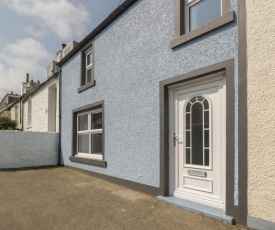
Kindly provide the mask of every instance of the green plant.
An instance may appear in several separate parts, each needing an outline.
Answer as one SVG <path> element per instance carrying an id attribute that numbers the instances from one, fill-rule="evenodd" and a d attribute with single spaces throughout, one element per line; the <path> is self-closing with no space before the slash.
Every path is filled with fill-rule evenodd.
<path id="1" fill-rule="evenodd" d="M 17 122 L 7 117 L 0 117 L 0 130 L 16 130 L 17 128 Z"/>

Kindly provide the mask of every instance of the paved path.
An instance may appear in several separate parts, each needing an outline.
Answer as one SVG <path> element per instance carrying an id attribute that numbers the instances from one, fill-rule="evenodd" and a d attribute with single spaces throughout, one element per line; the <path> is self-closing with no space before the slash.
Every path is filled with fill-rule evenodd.
<path id="1" fill-rule="evenodd" d="M 239 227 L 227 225 L 216 220 L 191 213 L 159 201 L 155 198 L 99 179 L 67 168 L 47 168 L 49 169 L 25 170 L 0 172 L 0 229 L 22 230 L 65 229 L 72 229 L 76 230 L 85 229 L 139 229 L 143 230 L 150 229 L 188 229 L 192 230 L 199 229 L 220 230 L 243 229 Z"/>

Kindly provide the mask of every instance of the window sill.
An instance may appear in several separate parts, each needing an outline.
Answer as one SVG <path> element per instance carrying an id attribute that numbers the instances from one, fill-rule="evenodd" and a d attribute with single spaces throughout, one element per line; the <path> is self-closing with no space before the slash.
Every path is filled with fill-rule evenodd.
<path id="1" fill-rule="evenodd" d="M 71 162 L 80 163 L 90 165 L 102 167 L 106 168 L 107 166 L 107 162 L 103 160 L 99 160 L 88 158 L 78 157 L 74 156 L 70 156 L 69 158 Z"/>
<path id="2" fill-rule="evenodd" d="M 235 18 L 234 11 L 232 11 L 226 14 L 207 24 L 206 24 L 195 30 L 185 34 L 172 40 L 170 44 L 170 47 L 173 48 L 183 44 L 207 33 L 225 25 L 229 23 L 234 21 Z"/>
<path id="3" fill-rule="evenodd" d="M 30 129 L 32 128 L 32 126 L 28 126 L 25 128 Z"/>
<path id="4" fill-rule="evenodd" d="M 95 86 L 95 81 L 91 81 L 93 82 L 90 82 L 78 88 L 78 93 L 79 93 L 85 90 L 94 86 Z"/>

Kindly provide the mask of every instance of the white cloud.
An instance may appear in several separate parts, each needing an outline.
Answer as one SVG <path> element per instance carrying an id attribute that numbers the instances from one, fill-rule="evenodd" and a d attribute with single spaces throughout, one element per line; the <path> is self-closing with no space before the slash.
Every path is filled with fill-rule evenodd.
<path id="1" fill-rule="evenodd" d="M 45 63 L 47 64 L 50 62 L 51 58 L 50 54 L 47 51 L 43 44 L 31 38 L 24 39 L 18 40 L 13 43 L 8 44 L 0 55 L 0 87 L 20 94 L 20 90 L 21 82 L 25 80 L 26 73 L 30 73 L 30 77 L 34 80 L 45 80 Z M 3 97 L 4 92 L 0 90 L 0 96 Z"/>
<path id="2" fill-rule="evenodd" d="M 45 35 L 46 33 L 46 31 L 40 30 L 38 30 L 32 27 L 29 27 L 26 29 L 28 33 L 29 33 L 34 37 L 39 38 Z"/>
<path id="3" fill-rule="evenodd" d="M 67 0 L 6 0 L 7 5 L 12 9 L 21 14 L 32 18 L 34 22 L 37 21 L 37 23 L 42 23 L 42 27 L 45 26 L 53 32 L 60 38 L 68 41 L 74 38 L 78 37 L 82 37 L 85 30 L 85 26 L 89 19 L 89 13 L 81 3 L 75 5 Z M 43 32 L 40 28 L 39 33 Z"/>

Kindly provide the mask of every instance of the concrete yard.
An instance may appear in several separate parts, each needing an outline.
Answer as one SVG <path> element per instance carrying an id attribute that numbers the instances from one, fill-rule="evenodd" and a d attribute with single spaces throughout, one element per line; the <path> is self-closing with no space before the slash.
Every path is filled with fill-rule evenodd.
<path id="1" fill-rule="evenodd" d="M 0 171 L 0 230 L 9 229 L 13 230 L 22 229 L 72 229 L 76 230 L 83 229 L 140 229 L 144 230 L 149 229 L 203 229 L 216 230 L 245 229 L 238 226 L 231 226 L 216 220 L 192 213 L 159 201 L 155 198 L 108 182 L 80 172 L 75 171 L 69 168 L 56 167 L 52 168 L 47 168 L 27 170 Z"/>

